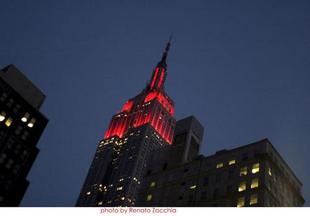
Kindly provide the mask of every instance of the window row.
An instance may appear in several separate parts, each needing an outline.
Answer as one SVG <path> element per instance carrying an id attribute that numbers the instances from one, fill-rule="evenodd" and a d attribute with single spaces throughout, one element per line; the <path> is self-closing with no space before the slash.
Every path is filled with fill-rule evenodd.
<path id="1" fill-rule="evenodd" d="M 236 160 L 234 159 L 230 160 L 226 163 L 229 165 L 232 165 L 236 163 Z M 220 168 L 224 167 L 224 163 L 222 162 L 217 164 L 216 165 L 217 170 L 219 168 Z"/>
<path id="2" fill-rule="evenodd" d="M 241 192 L 246 190 L 247 189 L 247 185 L 246 181 L 242 181 L 241 183 L 240 181 L 238 188 L 238 192 Z M 259 179 L 257 178 L 251 180 L 250 188 L 253 189 L 258 188 L 259 186 Z"/>
<path id="3" fill-rule="evenodd" d="M 36 121 L 36 119 L 34 118 L 30 118 L 30 114 L 29 113 L 25 113 L 25 114 L 21 119 L 22 122 L 27 123 L 27 126 L 30 128 L 32 128 L 34 125 Z M 8 117 L 6 113 L 7 112 L 2 111 L 0 114 L 0 122 L 4 122 L 7 127 L 10 127 L 13 121 L 12 117 Z"/>
<path id="4" fill-rule="evenodd" d="M 250 197 L 249 203 L 250 207 L 252 205 L 254 205 L 258 203 L 258 195 L 256 194 L 251 194 Z M 237 202 L 236 206 L 238 207 L 242 207 L 246 206 L 245 197 L 239 197 L 237 201 Z"/>
<path id="5" fill-rule="evenodd" d="M 256 163 L 252 165 L 251 173 L 252 172 L 254 174 L 259 172 L 260 170 L 260 164 L 258 163 Z M 248 174 L 248 167 L 246 166 L 242 167 L 240 169 L 240 176 L 244 176 Z"/>
<path id="6" fill-rule="evenodd" d="M 253 164 L 252 168 L 252 172 L 253 174 L 259 172 L 259 163 L 254 163 L 256 164 Z M 240 176 L 245 175 L 247 175 L 248 168 L 245 166 L 246 167 L 242 167 L 240 171 Z M 218 169 L 224 167 L 224 163 L 222 162 L 217 164 L 216 163 L 216 168 Z M 228 165 L 232 165 L 236 163 L 236 160 L 232 159 L 234 160 L 229 160 L 228 163 Z"/>

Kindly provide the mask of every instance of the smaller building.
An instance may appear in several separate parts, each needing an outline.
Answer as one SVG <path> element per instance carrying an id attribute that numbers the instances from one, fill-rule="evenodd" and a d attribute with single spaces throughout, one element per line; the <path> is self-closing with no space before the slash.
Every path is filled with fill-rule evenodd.
<path id="1" fill-rule="evenodd" d="M 196 157 L 191 156 L 188 160 L 179 160 L 179 163 L 175 163 L 172 158 L 166 158 L 167 166 L 153 171 L 149 171 L 141 187 L 138 206 L 197 206 L 204 207 L 217 206 L 226 207 L 261 206 L 265 207 L 272 206 L 301 206 L 305 203 L 301 193 L 302 184 L 267 138 L 263 140 L 233 149 L 219 151 L 215 154 L 207 157 L 196 154 Z M 175 140 L 175 148 L 179 145 L 185 149 L 193 143 L 179 132 L 179 139 L 177 134 Z M 185 134 L 195 134 L 190 126 L 187 131 L 191 133 L 182 132 Z M 163 154 L 159 153 L 153 155 L 153 158 L 159 158 Z M 171 149 L 170 156 L 175 152 L 175 157 L 179 157 L 176 151 Z M 156 160 L 152 162 L 156 165 Z M 170 167 L 169 162 L 172 162 Z"/>
<path id="2" fill-rule="evenodd" d="M 0 71 L 0 206 L 18 206 L 20 203 L 27 189 L 29 182 L 26 178 L 39 151 L 36 145 L 48 121 L 47 119 L 39 110 L 46 96 L 13 65 L 9 65 Z"/>

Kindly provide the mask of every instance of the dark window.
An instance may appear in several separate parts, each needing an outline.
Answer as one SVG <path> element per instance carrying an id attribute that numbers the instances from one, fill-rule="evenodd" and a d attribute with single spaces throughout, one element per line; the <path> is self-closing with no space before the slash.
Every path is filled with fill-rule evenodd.
<path id="1" fill-rule="evenodd" d="M 178 200 L 182 200 L 183 198 L 183 196 L 180 196 L 179 195 Z"/>
<path id="2" fill-rule="evenodd" d="M 232 185 L 228 185 L 227 188 L 227 194 L 231 194 L 232 192 Z"/>
<path id="3" fill-rule="evenodd" d="M 195 197 L 191 194 L 189 197 L 188 202 L 189 205 L 193 204 L 194 198 Z"/>
<path id="4" fill-rule="evenodd" d="M 219 190 L 217 187 L 213 192 L 213 198 L 218 198 L 219 196 Z"/>
<path id="5" fill-rule="evenodd" d="M 187 133 L 181 133 L 183 134 L 176 135 L 174 140 L 174 144 L 181 144 L 186 142 L 186 139 Z"/>
<path id="6" fill-rule="evenodd" d="M 233 178 L 234 174 L 234 169 L 229 169 L 228 177 L 231 178 Z"/>
<path id="7" fill-rule="evenodd" d="M 10 98 L 6 105 L 10 108 L 12 106 L 14 102 L 15 101 L 11 98 Z"/>
<path id="8" fill-rule="evenodd" d="M 221 180 L 221 174 L 216 174 L 216 183 L 219 183 Z"/>
<path id="9" fill-rule="evenodd" d="M 207 197 L 207 191 L 203 191 L 201 194 L 201 200 L 205 200 Z"/>
<path id="10" fill-rule="evenodd" d="M 244 161 L 248 159 L 248 155 L 249 154 L 245 153 L 243 154 L 242 155 L 242 160 Z"/>
<path id="11" fill-rule="evenodd" d="M 199 151 L 199 144 L 192 136 L 191 141 L 188 155 L 188 159 L 192 159 L 198 155 Z"/>
<path id="12" fill-rule="evenodd" d="M 18 104 L 17 103 L 13 110 L 14 113 L 16 113 L 20 110 L 21 106 Z"/>
<path id="13" fill-rule="evenodd" d="M 254 154 L 255 157 L 259 157 L 261 154 L 257 149 Z"/>
<path id="14" fill-rule="evenodd" d="M 150 175 L 152 171 L 150 169 L 147 171 L 147 175 Z"/>
<path id="15" fill-rule="evenodd" d="M 183 186 L 187 183 L 183 182 L 182 181 L 181 186 Z"/>
<path id="16" fill-rule="evenodd" d="M 204 186 L 208 185 L 209 179 L 208 177 L 205 177 L 203 181 L 203 186 Z"/>
<path id="17" fill-rule="evenodd" d="M 168 165 L 166 162 L 163 166 L 163 170 L 166 170 Z"/>
<path id="18" fill-rule="evenodd" d="M 3 93 L 2 94 L 0 98 L 1 101 L 4 101 L 6 99 L 7 95 L 5 92 Z"/>

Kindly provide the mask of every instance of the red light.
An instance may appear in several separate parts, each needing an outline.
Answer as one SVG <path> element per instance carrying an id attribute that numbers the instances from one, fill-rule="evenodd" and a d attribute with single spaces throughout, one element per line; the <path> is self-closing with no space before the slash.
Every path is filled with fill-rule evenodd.
<path id="1" fill-rule="evenodd" d="M 122 138 L 127 131 L 129 127 L 138 127 L 145 124 L 150 124 L 156 131 L 166 143 L 172 144 L 174 121 L 170 121 L 174 113 L 174 106 L 172 101 L 167 97 L 163 91 L 162 87 L 164 82 L 165 76 L 165 69 L 161 67 L 157 67 L 154 72 L 150 86 L 150 89 L 157 89 L 155 90 L 149 90 L 146 94 L 142 93 L 133 99 L 127 101 L 123 106 L 120 113 L 114 116 L 111 121 L 108 129 L 105 134 L 105 139 L 113 136 L 117 136 Z M 157 100 L 162 106 L 153 106 L 153 104 L 145 104 L 153 100 Z M 169 113 L 162 114 L 162 110 L 165 110 Z"/>
<path id="2" fill-rule="evenodd" d="M 151 92 L 145 97 L 144 102 L 145 103 L 146 103 L 152 100 L 157 97 L 157 92 Z"/>
<path id="3" fill-rule="evenodd" d="M 150 86 L 151 90 L 154 86 L 155 82 L 157 78 L 157 74 L 158 74 L 159 69 L 158 66 L 155 70 L 155 72 Z"/>
<path id="4" fill-rule="evenodd" d="M 124 134 L 128 127 L 128 120 L 127 116 L 118 116 L 118 115 L 113 117 L 111 122 L 109 128 L 105 134 L 105 139 L 116 135 L 121 138 Z"/>
<path id="5" fill-rule="evenodd" d="M 133 101 L 130 100 L 126 102 L 123 106 L 121 112 L 130 112 L 133 106 Z"/>
<path id="6" fill-rule="evenodd" d="M 156 87 L 160 88 L 162 86 L 164 78 L 165 72 L 165 71 L 162 67 L 160 77 L 158 84 L 158 86 Z"/>
<path id="7" fill-rule="evenodd" d="M 172 115 L 174 114 L 174 107 L 172 105 L 166 98 L 163 94 L 155 92 L 151 92 L 145 97 L 144 102 L 144 103 L 148 102 L 156 98 L 168 112 Z"/>

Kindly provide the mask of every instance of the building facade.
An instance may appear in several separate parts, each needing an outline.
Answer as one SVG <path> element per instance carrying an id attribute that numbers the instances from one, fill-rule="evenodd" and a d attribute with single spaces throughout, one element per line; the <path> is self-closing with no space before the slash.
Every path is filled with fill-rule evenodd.
<path id="1" fill-rule="evenodd" d="M 154 169 L 155 171 L 146 176 L 140 191 L 138 206 L 202 206 L 240 207 L 261 206 L 259 207 L 280 206 L 284 207 L 295 206 L 301 206 L 305 203 L 301 193 L 302 184 L 267 138 L 257 142 L 229 150 L 222 150 L 213 155 L 209 156 L 196 155 L 191 161 L 175 165 L 168 169 Z M 187 142 L 184 138 L 182 142 Z M 153 157 L 158 158 L 155 154 Z M 169 162 L 169 158 L 165 160 Z M 170 163 L 174 164 L 174 160 Z"/>
<path id="2" fill-rule="evenodd" d="M 20 203 L 27 189 L 29 182 L 26 178 L 39 151 L 36 145 L 48 121 L 47 119 L 39 110 L 45 98 L 44 94 L 36 87 L 13 65 L 9 65 L 0 71 L 0 206 L 18 206 Z"/>
<path id="3" fill-rule="evenodd" d="M 166 60 L 170 44 L 169 42 L 161 60 L 155 68 L 150 81 L 140 94 L 126 102 L 121 110 L 113 116 L 104 138 L 99 143 L 95 155 L 76 204 L 78 206 L 216 206 L 302 206 L 304 202 L 301 192 L 301 183 L 276 150 L 267 139 L 231 150 L 222 150 L 213 155 L 205 157 L 199 154 L 203 138 L 204 128 L 195 117 L 191 116 L 178 121 L 174 120 L 174 104 L 164 91 L 164 82 L 166 78 L 167 67 Z"/>

